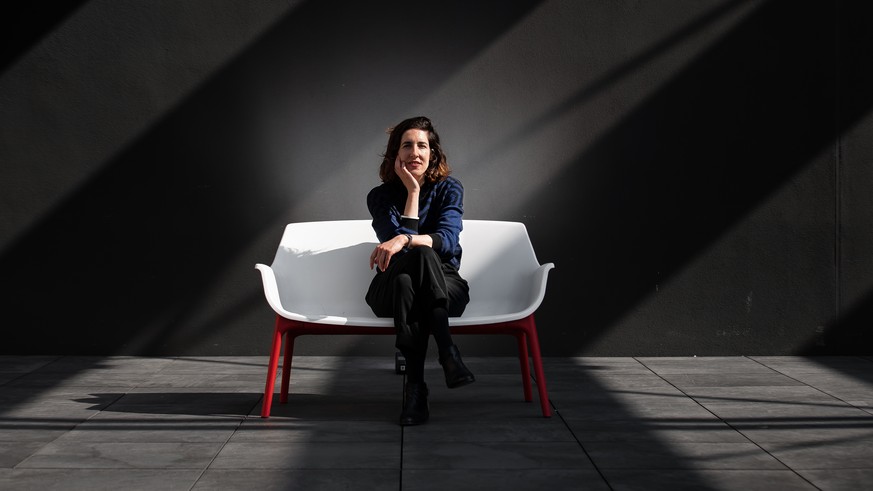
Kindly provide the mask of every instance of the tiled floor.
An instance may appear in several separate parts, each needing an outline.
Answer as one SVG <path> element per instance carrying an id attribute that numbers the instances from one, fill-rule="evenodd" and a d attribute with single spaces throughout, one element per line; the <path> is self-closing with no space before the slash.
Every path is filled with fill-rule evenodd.
<path id="1" fill-rule="evenodd" d="M 873 488 L 873 357 L 565 358 L 546 359 L 546 372 L 554 417 L 542 418 L 538 402 L 523 403 L 517 360 L 506 358 L 467 358 L 478 379 L 474 385 L 450 391 L 440 383 L 441 372 L 436 365 L 428 367 L 432 419 L 426 426 L 401 428 L 396 424 L 403 378 L 393 373 L 393 358 L 296 357 L 290 404 L 274 404 L 272 419 L 259 418 L 266 357 L 148 358 L 0 357 L 0 489 L 181 489 L 403 489 L 418 490 L 615 489 L 859 490 Z"/>

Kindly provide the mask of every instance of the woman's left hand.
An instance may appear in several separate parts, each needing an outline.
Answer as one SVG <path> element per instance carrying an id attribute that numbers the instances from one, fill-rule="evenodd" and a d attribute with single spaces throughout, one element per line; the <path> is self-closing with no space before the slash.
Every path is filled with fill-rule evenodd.
<path id="1" fill-rule="evenodd" d="M 369 266 L 371 270 L 376 266 L 383 272 L 387 270 L 391 257 L 404 248 L 407 242 L 407 237 L 403 235 L 399 235 L 378 245 L 371 254 L 369 262 Z"/>

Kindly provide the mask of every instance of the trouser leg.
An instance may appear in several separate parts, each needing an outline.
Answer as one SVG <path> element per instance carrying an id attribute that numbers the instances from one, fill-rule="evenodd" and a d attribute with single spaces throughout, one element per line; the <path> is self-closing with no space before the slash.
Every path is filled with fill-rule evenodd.
<path id="1" fill-rule="evenodd" d="M 393 260 L 387 270 L 375 276 L 367 293 L 366 299 L 376 315 L 382 317 L 393 316 L 397 335 L 396 345 L 406 357 L 409 366 L 410 360 L 425 359 L 429 335 L 433 333 L 441 354 L 452 344 L 447 317 L 461 315 L 469 301 L 468 286 L 453 267 L 442 263 L 437 253 L 428 247 L 418 247 Z"/>
<path id="2" fill-rule="evenodd" d="M 440 356 L 444 355 L 449 347 L 453 345 L 452 339 L 449 327 L 449 317 L 458 317 L 462 315 L 469 300 L 468 287 L 467 282 L 460 277 L 455 269 L 451 267 L 444 267 L 444 274 L 448 301 L 445 307 L 436 306 L 422 316 L 426 319 L 427 329 L 433 336 L 437 344 Z"/>
<path id="3" fill-rule="evenodd" d="M 400 349 L 406 359 L 406 372 L 407 382 L 419 383 L 424 381 L 425 355 L 417 351 L 406 349 Z"/>

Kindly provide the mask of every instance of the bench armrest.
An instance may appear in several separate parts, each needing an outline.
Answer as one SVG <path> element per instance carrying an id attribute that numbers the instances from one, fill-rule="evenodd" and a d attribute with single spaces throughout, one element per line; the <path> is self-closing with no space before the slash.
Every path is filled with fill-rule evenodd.
<path id="1" fill-rule="evenodd" d="M 543 300 L 545 295 L 549 271 L 555 268 L 555 263 L 547 263 L 539 266 L 539 268 L 535 271 L 532 283 L 531 295 L 529 304 L 531 313 L 537 309 Z"/>
<path id="2" fill-rule="evenodd" d="M 272 268 L 264 264 L 257 263 L 254 267 L 260 271 L 266 299 L 271 308 L 278 314 L 284 312 L 285 310 L 282 306 L 275 274 Z"/>

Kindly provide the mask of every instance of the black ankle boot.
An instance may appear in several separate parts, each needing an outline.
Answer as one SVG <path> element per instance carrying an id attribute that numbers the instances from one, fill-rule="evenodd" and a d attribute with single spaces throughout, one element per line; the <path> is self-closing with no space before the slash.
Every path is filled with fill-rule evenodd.
<path id="1" fill-rule="evenodd" d="M 441 355 L 439 361 L 443 368 L 445 374 L 446 384 L 448 388 L 457 388 L 471 383 L 475 381 L 475 377 L 465 365 L 462 360 L 458 349 L 456 345 L 451 345 L 445 354 Z"/>
<path id="2" fill-rule="evenodd" d="M 403 408 L 399 420 L 399 425 L 404 426 L 417 425 L 425 423 L 429 419 L 428 394 L 428 389 L 424 382 L 419 383 L 409 382 L 404 386 L 404 399 Z"/>

